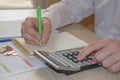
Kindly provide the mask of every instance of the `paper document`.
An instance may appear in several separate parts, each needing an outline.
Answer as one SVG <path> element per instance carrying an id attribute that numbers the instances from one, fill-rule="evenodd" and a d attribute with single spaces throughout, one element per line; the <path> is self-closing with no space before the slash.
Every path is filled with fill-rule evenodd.
<path id="1" fill-rule="evenodd" d="M 24 22 L 21 20 L 17 20 L 19 21 L 0 21 L 0 38 L 7 38 L 20 37 L 21 35 L 21 22 Z"/>
<path id="2" fill-rule="evenodd" d="M 24 54 L 23 55 L 23 51 L 22 53 L 12 42 L 7 42 L 5 43 L 0 43 L 0 47 L 4 45 L 8 45 L 12 46 L 12 48 L 19 54 L 16 56 L 6 56 L 2 54 L 0 54 L 0 78 L 6 77 L 10 75 L 12 75 L 23 72 L 30 71 L 31 70 L 44 68 L 47 66 L 45 65 L 39 60 L 33 56 L 28 56 Z"/>

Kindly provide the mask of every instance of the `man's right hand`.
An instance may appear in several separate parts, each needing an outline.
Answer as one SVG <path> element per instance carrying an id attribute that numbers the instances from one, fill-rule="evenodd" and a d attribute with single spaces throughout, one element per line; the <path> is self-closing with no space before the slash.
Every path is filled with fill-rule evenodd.
<path id="1" fill-rule="evenodd" d="M 41 36 L 38 32 L 38 28 L 37 19 L 33 17 L 29 17 L 27 18 L 26 19 L 22 24 L 21 32 L 22 36 L 27 43 L 35 45 L 39 45 L 39 41 L 42 40 L 43 44 L 43 46 L 46 45 L 47 42 L 49 38 L 51 31 L 51 23 L 49 19 L 47 18 L 42 18 L 42 22 L 43 32 Z"/>

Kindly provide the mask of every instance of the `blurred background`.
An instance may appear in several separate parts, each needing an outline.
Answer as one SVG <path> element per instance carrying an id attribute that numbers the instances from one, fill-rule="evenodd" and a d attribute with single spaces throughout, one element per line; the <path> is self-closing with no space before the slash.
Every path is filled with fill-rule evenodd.
<path id="1" fill-rule="evenodd" d="M 0 0 L 0 9 L 26 9 L 31 8 L 29 9 L 34 8 L 38 7 L 36 6 L 39 5 L 43 8 L 46 8 L 46 1 L 48 0 Z"/>
<path id="2" fill-rule="evenodd" d="M 35 9 L 38 5 L 41 6 L 42 9 L 44 9 L 57 2 L 62 1 L 60 0 L 0 0 L 0 10 L 14 10 L 15 9 L 19 10 L 24 9 Z M 92 15 L 88 17 L 81 21 L 80 24 L 84 25 L 85 26 L 91 30 L 94 31 L 93 28 L 94 27 L 90 27 L 94 25 L 94 15 Z"/>

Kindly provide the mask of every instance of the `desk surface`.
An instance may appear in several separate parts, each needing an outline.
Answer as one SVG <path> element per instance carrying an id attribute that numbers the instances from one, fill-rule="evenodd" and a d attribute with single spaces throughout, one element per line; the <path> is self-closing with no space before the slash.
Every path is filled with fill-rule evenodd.
<path id="1" fill-rule="evenodd" d="M 63 74 L 57 73 L 50 69 L 51 68 L 46 68 L 38 70 L 27 72 L 19 74 L 6 78 L 0 79 L 1 80 L 119 80 L 120 78 L 120 73 L 112 73 L 101 67 L 97 68 L 81 72 L 67 76 Z M 63 31 L 71 32 L 70 33 L 83 40 L 89 43 L 92 42 L 102 39 L 95 34 L 86 28 L 78 24 L 71 24 L 73 25 L 69 25 L 61 29 L 58 29 L 62 32 Z"/>

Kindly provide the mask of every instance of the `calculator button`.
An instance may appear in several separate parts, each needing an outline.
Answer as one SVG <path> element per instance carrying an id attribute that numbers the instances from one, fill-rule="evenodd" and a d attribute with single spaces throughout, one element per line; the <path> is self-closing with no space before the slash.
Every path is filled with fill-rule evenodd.
<path id="1" fill-rule="evenodd" d="M 80 53 L 78 51 L 74 51 L 73 54 L 74 55 L 78 55 Z"/>
<path id="2" fill-rule="evenodd" d="M 81 63 L 85 60 L 81 60 L 78 62 L 82 62 Z"/>
<path id="3" fill-rule="evenodd" d="M 77 55 L 73 55 L 73 58 L 77 58 Z"/>
<path id="4" fill-rule="evenodd" d="M 84 61 L 88 61 L 89 60 L 86 56 L 83 60 Z"/>
<path id="5" fill-rule="evenodd" d="M 86 57 L 90 60 L 93 60 L 95 58 L 92 56 L 88 56 Z"/>
<path id="6" fill-rule="evenodd" d="M 72 68 L 80 68 L 79 64 L 77 64 L 71 60 L 64 56 L 62 55 L 64 54 L 59 54 L 55 53 L 62 58 L 63 58 L 63 60 L 67 62 Z"/>
<path id="7" fill-rule="evenodd" d="M 98 61 L 95 59 L 93 59 L 93 62 L 96 63 Z"/>
<path id="8" fill-rule="evenodd" d="M 68 53 L 63 53 L 63 56 L 67 57 L 68 55 Z"/>
<path id="9" fill-rule="evenodd" d="M 88 60 L 88 64 L 93 64 L 93 61 L 92 60 Z"/>
<path id="10" fill-rule="evenodd" d="M 88 64 L 88 62 L 87 61 L 83 61 L 81 65 L 82 66 L 87 66 Z"/>
<path id="11" fill-rule="evenodd" d="M 72 61 L 76 63 L 78 63 L 78 60 L 75 58 L 73 58 Z"/>
<path id="12" fill-rule="evenodd" d="M 68 55 L 72 56 L 73 54 L 73 52 L 69 52 Z"/>
<path id="13" fill-rule="evenodd" d="M 67 58 L 71 60 L 72 60 L 73 56 L 72 56 L 68 54 Z"/>
<path id="14" fill-rule="evenodd" d="M 66 57 L 62 56 L 64 55 L 62 54 L 55 53 L 55 55 L 59 56 L 59 59 L 60 57 L 63 61 L 64 62 L 68 65 L 73 68 L 77 68 L 79 67 L 74 64 L 73 63 L 73 62 Z"/>
<path id="15" fill-rule="evenodd" d="M 97 62 L 96 59 L 92 59 L 94 60 L 88 60 L 88 64 L 93 64 Z"/>

